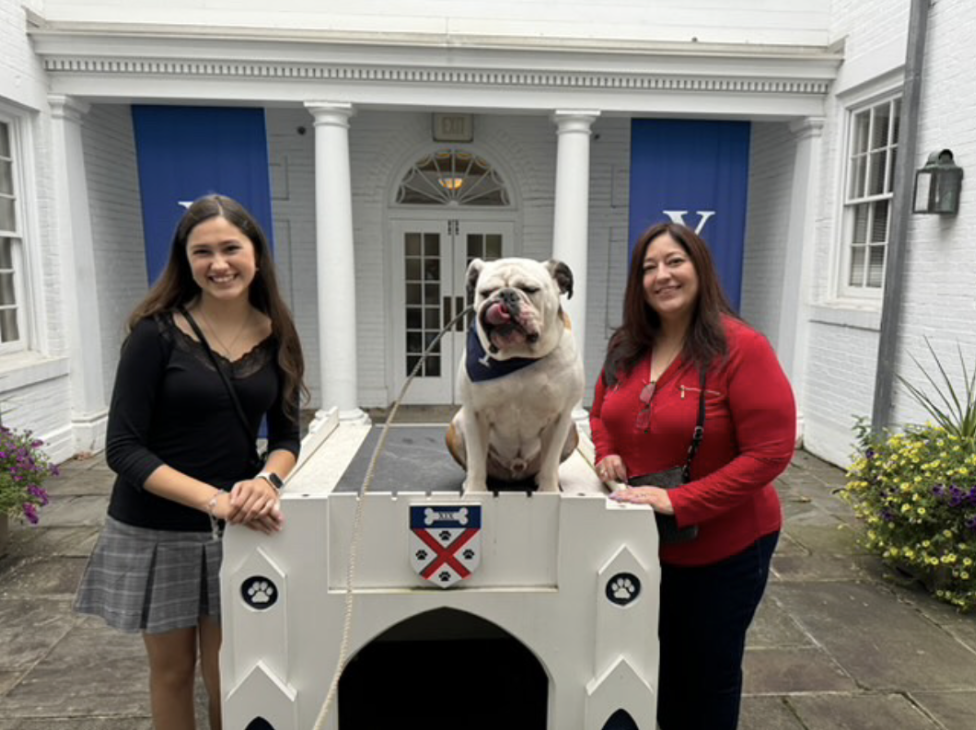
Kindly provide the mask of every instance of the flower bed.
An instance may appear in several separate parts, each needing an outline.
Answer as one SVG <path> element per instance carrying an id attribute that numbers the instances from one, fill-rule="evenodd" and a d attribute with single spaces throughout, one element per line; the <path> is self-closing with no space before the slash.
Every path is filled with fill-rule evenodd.
<path id="1" fill-rule="evenodd" d="M 976 443 L 940 426 L 909 428 L 903 433 L 872 439 L 862 430 L 858 457 L 848 471 L 848 481 L 841 494 L 867 526 L 860 543 L 893 567 L 906 572 L 926 585 L 940 599 L 966 612 L 976 608 Z"/>
<path id="2" fill-rule="evenodd" d="M 42 485 L 49 476 L 58 474 L 57 466 L 51 464 L 46 455 L 41 449 L 43 442 L 34 438 L 30 431 L 17 431 L 0 425 L 0 514 L 25 520 L 35 525 L 39 520 L 38 508 L 48 504 L 48 495 Z"/>

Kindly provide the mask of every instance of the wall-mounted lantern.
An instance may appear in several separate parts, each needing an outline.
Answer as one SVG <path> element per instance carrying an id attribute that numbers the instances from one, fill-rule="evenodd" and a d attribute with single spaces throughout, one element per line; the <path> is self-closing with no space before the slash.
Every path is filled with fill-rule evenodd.
<path id="1" fill-rule="evenodd" d="M 916 171 L 913 212 L 929 214 L 956 214 L 958 210 L 963 169 L 955 164 L 952 151 L 946 149 L 930 153 L 925 165 Z"/>

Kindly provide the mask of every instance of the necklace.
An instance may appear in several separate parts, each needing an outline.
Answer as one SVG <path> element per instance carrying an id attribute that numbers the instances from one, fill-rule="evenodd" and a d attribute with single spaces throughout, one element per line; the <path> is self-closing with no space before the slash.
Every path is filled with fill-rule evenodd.
<path id="1" fill-rule="evenodd" d="M 252 311 L 249 306 L 248 312 L 236 334 L 231 341 L 229 345 L 225 344 L 203 311 L 202 307 L 198 307 L 197 311 L 200 315 L 206 327 L 228 360 L 233 360 L 232 349 L 239 339 L 245 330 L 251 319 Z"/>

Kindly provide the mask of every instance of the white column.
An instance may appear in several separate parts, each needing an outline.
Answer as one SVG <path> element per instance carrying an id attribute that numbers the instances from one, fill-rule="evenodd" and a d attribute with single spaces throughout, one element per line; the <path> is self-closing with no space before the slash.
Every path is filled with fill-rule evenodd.
<path id="1" fill-rule="evenodd" d="M 94 249 L 80 119 L 90 109 L 88 104 L 64 95 L 49 95 L 48 100 L 51 112 L 53 177 L 55 185 L 55 227 L 60 245 L 61 296 L 64 327 L 70 371 L 71 409 L 73 444 L 76 453 L 100 451 L 104 447 L 107 422 L 107 402 L 104 391 L 101 331 L 96 283 Z"/>
<path id="2" fill-rule="evenodd" d="M 323 412 L 335 406 L 342 420 L 360 420 L 366 416 L 358 407 L 356 306 L 356 278 L 355 274 L 350 164 L 348 131 L 350 117 L 355 113 L 350 103 L 308 102 L 304 105 L 314 117 L 315 137 L 315 180 L 318 325 L 320 356 L 320 376 Z"/>
<path id="3" fill-rule="evenodd" d="M 600 115 L 600 111 L 570 111 L 558 110 L 552 115 L 557 127 L 557 158 L 553 236 L 553 257 L 567 264 L 573 273 L 574 287 L 573 299 L 564 300 L 564 306 L 570 317 L 578 349 L 585 360 L 588 268 L 588 237 L 590 146 L 591 126 Z M 577 408 L 574 417 L 577 421 L 587 418 L 581 408 Z"/>
<path id="4" fill-rule="evenodd" d="M 824 119 L 820 117 L 807 117 L 790 123 L 789 128 L 796 138 L 796 144 L 788 229 L 786 237 L 786 254 L 781 302 L 776 342 L 777 353 L 793 387 L 799 413 L 798 436 L 802 434 L 802 409 L 807 345 L 809 333 L 812 273 L 815 262 L 815 218 L 818 205 L 817 186 L 819 181 Z"/>

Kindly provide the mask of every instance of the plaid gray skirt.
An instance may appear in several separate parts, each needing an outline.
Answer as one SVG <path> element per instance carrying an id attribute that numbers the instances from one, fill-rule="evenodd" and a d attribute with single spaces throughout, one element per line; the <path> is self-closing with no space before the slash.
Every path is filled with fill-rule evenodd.
<path id="1" fill-rule="evenodd" d="M 77 612 L 101 617 L 112 627 L 130 632 L 158 633 L 197 626 L 202 615 L 219 619 L 219 572 L 222 555 L 222 541 L 213 539 L 210 532 L 180 532 L 149 529 L 125 524 L 108 517 L 81 581 L 74 608 Z"/>

